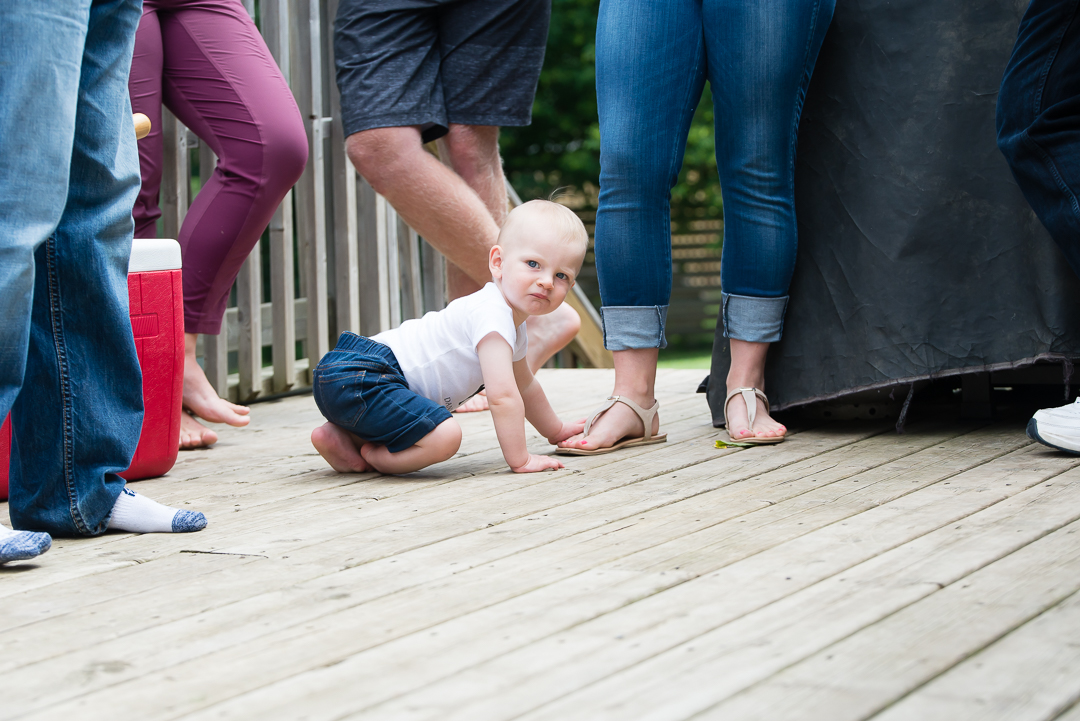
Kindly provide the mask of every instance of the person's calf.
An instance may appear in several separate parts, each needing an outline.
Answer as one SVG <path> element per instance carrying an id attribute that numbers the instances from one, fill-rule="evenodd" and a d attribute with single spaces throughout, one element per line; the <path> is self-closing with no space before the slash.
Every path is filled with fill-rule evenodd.
<path id="1" fill-rule="evenodd" d="M 14 531 L 0 524 L 0 564 L 34 558 L 48 551 L 51 547 L 51 537 L 48 533 L 25 531 Z"/>
<path id="2" fill-rule="evenodd" d="M 386 474 L 402 474 L 412 472 L 449 459 L 455 455 L 460 447 L 461 439 L 461 428 L 454 419 L 447 419 L 413 446 L 397 453 L 391 453 L 386 446 L 367 442 L 361 449 L 361 456 L 375 469 Z"/>
<path id="3" fill-rule="evenodd" d="M 208 524 L 203 513 L 181 509 L 177 509 L 162 505 L 125 487 L 121 492 L 114 505 L 107 526 L 111 530 L 136 533 L 180 533 L 200 531 Z"/>

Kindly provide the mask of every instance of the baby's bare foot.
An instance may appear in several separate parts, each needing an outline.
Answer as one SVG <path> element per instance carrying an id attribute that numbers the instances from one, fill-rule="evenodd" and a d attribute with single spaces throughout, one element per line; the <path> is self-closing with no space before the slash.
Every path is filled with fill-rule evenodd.
<path id="1" fill-rule="evenodd" d="M 181 450 L 188 450 L 203 447 L 208 447 L 217 442 L 218 436 L 214 431 L 204 426 L 185 411 L 181 411 L 180 435 L 179 446 Z"/>
<path id="2" fill-rule="evenodd" d="M 343 429 L 328 422 L 312 431 L 311 439 L 312 443 L 321 456 L 337 471 L 343 473 L 361 473 L 373 470 L 371 465 L 364 460 L 351 435 Z"/>

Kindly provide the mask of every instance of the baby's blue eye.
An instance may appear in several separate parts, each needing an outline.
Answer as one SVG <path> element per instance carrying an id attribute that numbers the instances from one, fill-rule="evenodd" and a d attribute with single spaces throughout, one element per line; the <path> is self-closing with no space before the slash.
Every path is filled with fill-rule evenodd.
<path id="1" fill-rule="evenodd" d="M 567 274 L 561 272 L 556 274 L 556 277 L 562 280 L 568 280 L 568 278 Z"/>
<path id="2" fill-rule="evenodd" d="M 539 263 L 537 261 L 533 260 L 528 260 L 527 263 L 530 268 L 537 268 L 539 267 Z"/>

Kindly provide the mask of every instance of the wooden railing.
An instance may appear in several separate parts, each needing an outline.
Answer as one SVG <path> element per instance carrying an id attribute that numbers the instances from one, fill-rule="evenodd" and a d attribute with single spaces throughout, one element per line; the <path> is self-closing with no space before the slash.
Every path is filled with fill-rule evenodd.
<path id="1" fill-rule="evenodd" d="M 241 269 L 220 336 L 201 336 L 199 353 L 210 382 L 221 395 L 241 402 L 310 387 L 310 370 L 331 347 L 339 333 L 348 330 L 369 336 L 446 305 L 446 260 L 402 221 L 393 208 L 356 173 L 345 153 L 339 97 L 333 75 L 332 27 L 339 0 L 244 0 L 298 102 L 309 139 L 309 162 L 300 180 L 279 207 L 263 237 Z M 197 157 L 199 181 L 207 179 L 217 160 L 210 150 L 165 109 L 163 117 L 165 152 L 161 200 L 164 237 L 177 237 L 190 201 L 193 161 Z M 603 348 L 599 317 L 583 293 L 575 292 L 568 301 L 582 317 L 582 332 L 555 361 L 562 366 L 611 367 L 611 356 Z M 510 187 L 512 202 L 521 202 Z"/>

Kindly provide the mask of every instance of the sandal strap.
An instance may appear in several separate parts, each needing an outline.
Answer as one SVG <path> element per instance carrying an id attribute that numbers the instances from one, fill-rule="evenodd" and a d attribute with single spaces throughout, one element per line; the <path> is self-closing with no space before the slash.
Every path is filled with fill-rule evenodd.
<path id="1" fill-rule="evenodd" d="M 634 411 L 642 421 L 644 425 L 644 441 L 651 440 L 652 434 L 651 427 L 659 406 L 658 400 L 654 400 L 654 404 L 649 409 L 645 409 L 629 398 L 618 396 L 611 396 L 603 406 L 595 411 L 587 420 L 584 431 L 587 436 L 596 418 L 608 410 L 617 402 L 623 403 Z"/>
<path id="2" fill-rule="evenodd" d="M 770 408 L 769 401 L 763 392 L 755 387 L 745 387 L 731 390 L 727 395 L 724 406 L 725 427 L 728 427 L 727 414 L 727 409 L 731 399 L 737 395 L 741 395 L 747 409 L 748 421 L 748 427 L 753 431 L 753 425 L 756 418 L 756 399 L 760 398 L 765 405 L 766 409 Z"/>

